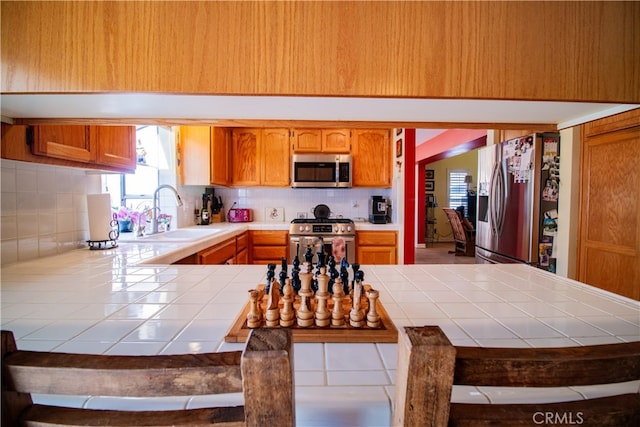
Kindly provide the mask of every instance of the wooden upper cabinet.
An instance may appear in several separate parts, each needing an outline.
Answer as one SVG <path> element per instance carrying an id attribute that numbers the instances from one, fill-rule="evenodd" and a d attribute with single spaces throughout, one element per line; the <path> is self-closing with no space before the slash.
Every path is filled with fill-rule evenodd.
<path id="1" fill-rule="evenodd" d="M 134 126 L 90 126 L 90 131 L 91 141 L 95 140 L 96 150 L 96 162 L 100 164 L 117 167 L 129 170 L 135 170 L 136 166 L 136 144 L 135 146 L 136 131 Z"/>
<path id="2" fill-rule="evenodd" d="M 129 172 L 135 170 L 136 163 L 135 142 L 135 126 L 100 126 L 78 125 L 38 125 L 31 128 L 31 134 L 28 138 L 31 142 L 31 150 L 33 155 L 90 165 L 92 167 L 107 167 L 105 169 Z"/>
<path id="3" fill-rule="evenodd" d="M 90 127 L 83 125 L 44 125 L 33 127 L 33 139 L 32 150 L 33 154 L 73 161 L 90 163 L 96 159 L 95 150 L 92 150 L 92 142 L 90 136 Z"/>
<path id="4" fill-rule="evenodd" d="M 179 172 L 182 185 L 216 185 L 225 186 L 229 185 L 229 134 L 228 129 L 205 126 L 180 126 L 179 131 L 180 148 L 179 153 Z"/>
<path id="5" fill-rule="evenodd" d="M 260 173 L 259 169 L 260 163 L 260 142 L 262 134 L 262 129 L 244 128 L 240 128 L 232 130 L 232 183 L 235 185 L 246 185 L 251 186 L 260 184 Z"/>
<path id="6" fill-rule="evenodd" d="M 289 129 L 251 129 L 246 129 L 234 129 L 232 133 L 233 145 L 233 184 L 249 186 L 277 186 L 282 187 L 290 185 L 290 164 Z"/>
<path id="7" fill-rule="evenodd" d="M 293 152 L 298 153 L 316 153 L 322 151 L 322 129 L 293 129 L 292 134 Z"/>
<path id="8" fill-rule="evenodd" d="M 263 130 L 261 156 L 261 185 L 268 186 L 285 187 L 290 185 L 290 170 L 289 129 L 275 129 L 267 128 Z"/>
<path id="9" fill-rule="evenodd" d="M 293 152 L 298 153 L 349 153 L 351 148 L 350 137 L 350 129 L 294 129 L 292 132 L 293 146 Z"/>
<path id="10" fill-rule="evenodd" d="M 352 174 L 353 186 L 368 187 L 391 187 L 392 177 L 392 169 L 391 148 L 389 134 L 389 130 L 377 129 L 358 129 L 353 130 L 352 143 L 352 164 L 353 170 Z"/>
<path id="11" fill-rule="evenodd" d="M 330 153 L 349 153 L 351 149 L 351 129 L 322 129 L 322 151 Z"/>
<path id="12" fill-rule="evenodd" d="M 215 127 L 211 129 L 210 154 L 210 183 L 215 185 L 226 186 L 230 185 L 230 173 L 229 169 L 230 159 L 230 131 L 225 128 Z"/>

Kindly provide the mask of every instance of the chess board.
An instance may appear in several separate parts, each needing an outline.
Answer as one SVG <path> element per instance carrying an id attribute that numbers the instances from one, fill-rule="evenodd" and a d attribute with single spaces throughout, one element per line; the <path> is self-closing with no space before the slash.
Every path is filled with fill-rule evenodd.
<path id="1" fill-rule="evenodd" d="M 381 319 L 379 328 L 372 328 L 365 326 L 360 328 L 356 328 L 349 325 L 348 316 L 351 309 L 351 301 L 346 297 L 342 304 L 345 312 L 346 325 L 338 327 L 333 326 L 321 327 L 313 326 L 302 328 L 295 323 L 290 328 L 292 329 L 294 342 L 350 342 L 397 343 L 397 329 L 389 317 L 379 298 L 376 303 L 376 310 Z M 248 301 L 238 315 L 234 323 L 225 336 L 225 342 L 245 342 L 251 329 L 247 325 L 246 317 L 251 305 Z M 362 297 L 362 307 L 368 307 L 367 297 Z M 263 295 L 262 306 L 266 306 L 268 295 Z M 255 289 L 264 291 L 265 285 L 261 284 Z M 370 285 L 364 284 L 364 290 L 370 290 Z M 295 306 L 299 305 L 299 298 L 296 296 Z M 329 310 L 333 309 L 333 303 L 329 302 Z M 264 318 L 261 327 L 265 327 Z"/>

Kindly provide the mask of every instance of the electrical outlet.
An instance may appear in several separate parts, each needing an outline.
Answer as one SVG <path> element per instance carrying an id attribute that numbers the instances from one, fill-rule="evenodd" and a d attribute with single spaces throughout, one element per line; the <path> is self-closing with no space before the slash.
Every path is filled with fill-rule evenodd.
<path id="1" fill-rule="evenodd" d="M 306 219 L 307 217 L 307 213 L 305 212 L 297 212 L 297 218 L 300 219 Z"/>

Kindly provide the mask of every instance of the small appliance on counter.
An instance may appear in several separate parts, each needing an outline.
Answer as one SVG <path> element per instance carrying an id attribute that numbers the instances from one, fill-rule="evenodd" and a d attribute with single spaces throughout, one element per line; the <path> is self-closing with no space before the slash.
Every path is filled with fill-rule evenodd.
<path id="1" fill-rule="evenodd" d="M 234 202 L 233 206 L 229 210 L 227 215 L 228 221 L 232 223 L 247 222 L 252 222 L 253 220 L 252 209 L 244 208 L 233 208 L 238 203 Z"/>
<path id="2" fill-rule="evenodd" d="M 391 210 L 390 205 L 388 200 L 382 196 L 372 196 L 369 202 L 369 222 L 375 224 L 385 224 L 390 222 L 391 216 Z"/>

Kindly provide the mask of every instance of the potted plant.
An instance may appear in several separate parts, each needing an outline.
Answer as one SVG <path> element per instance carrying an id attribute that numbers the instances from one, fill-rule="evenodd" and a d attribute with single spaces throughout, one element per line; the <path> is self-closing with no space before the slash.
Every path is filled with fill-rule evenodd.
<path id="1" fill-rule="evenodd" d="M 140 214 L 136 211 L 125 206 L 121 206 L 115 210 L 114 208 L 116 219 L 118 222 L 120 232 L 132 232 L 135 224 L 137 224 Z"/>

